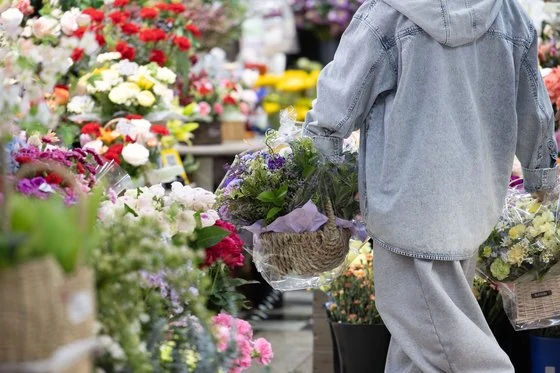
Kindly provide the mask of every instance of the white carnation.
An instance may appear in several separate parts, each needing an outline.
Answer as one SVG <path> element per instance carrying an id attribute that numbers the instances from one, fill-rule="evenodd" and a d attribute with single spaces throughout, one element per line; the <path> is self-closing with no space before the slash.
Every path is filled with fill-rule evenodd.
<path id="1" fill-rule="evenodd" d="M 173 71 L 166 67 L 161 67 L 163 68 L 158 68 L 158 70 L 156 76 L 157 79 L 164 83 L 171 84 L 175 83 L 176 78 L 176 74 Z"/>
<path id="2" fill-rule="evenodd" d="M 142 145 L 133 143 L 134 144 L 129 144 L 124 147 L 122 152 L 122 156 L 125 161 L 130 164 L 134 166 L 141 166 L 147 164 L 149 160 L 149 150 Z"/>
<path id="3" fill-rule="evenodd" d="M 107 52 L 109 53 L 104 53 L 97 56 L 96 61 L 99 63 L 103 63 L 114 60 L 117 60 L 121 58 L 121 53 L 117 52 Z"/>
<path id="4" fill-rule="evenodd" d="M 95 103 L 91 97 L 87 95 L 73 97 L 70 101 L 67 106 L 68 111 L 73 113 L 80 114 L 91 113 L 94 109 Z"/>

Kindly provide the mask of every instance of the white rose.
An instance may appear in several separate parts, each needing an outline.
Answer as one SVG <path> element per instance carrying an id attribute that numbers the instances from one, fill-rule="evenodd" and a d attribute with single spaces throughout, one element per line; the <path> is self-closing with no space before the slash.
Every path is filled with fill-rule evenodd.
<path id="1" fill-rule="evenodd" d="M 24 16 L 22 12 L 15 8 L 11 8 L 6 10 L 0 14 L 0 24 L 5 32 L 11 35 L 15 33 L 19 28 Z"/>
<path id="2" fill-rule="evenodd" d="M 133 119 L 135 120 L 131 120 L 132 126 L 129 136 L 134 140 L 135 140 L 139 137 L 143 138 L 146 135 L 150 133 L 151 126 L 152 126 L 150 122 L 144 119 Z"/>
<path id="3" fill-rule="evenodd" d="M 33 23 L 32 28 L 33 35 L 38 38 L 42 38 L 50 36 L 59 36 L 61 28 L 59 22 L 55 19 L 48 16 L 44 16 L 39 18 Z"/>
<path id="4" fill-rule="evenodd" d="M 73 9 L 72 11 L 68 11 L 63 14 L 60 21 L 61 28 L 63 33 L 67 35 L 72 35 L 78 28 L 79 27 L 78 22 L 79 10 L 77 10 L 77 11 Z"/>
<path id="5" fill-rule="evenodd" d="M 169 84 L 174 84 L 176 79 L 176 75 L 173 71 L 166 67 L 162 67 L 164 68 L 159 68 L 156 75 L 156 78 L 162 82 Z"/>
<path id="6" fill-rule="evenodd" d="M 95 34 L 92 32 L 86 32 L 82 38 L 79 43 L 80 48 L 84 49 L 84 53 L 88 56 L 92 55 L 98 51 L 100 47 L 97 41 Z"/>
<path id="7" fill-rule="evenodd" d="M 90 113 L 94 110 L 95 103 L 91 97 L 86 95 L 76 96 L 71 99 L 67 106 L 68 111 L 73 113 L 82 114 L 86 113 Z"/>
<path id="8" fill-rule="evenodd" d="M 201 226 L 204 227 L 214 226 L 217 220 L 219 220 L 219 216 L 217 212 L 214 210 L 209 210 L 200 214 Z"/>
<path id="9" fill-rule="evenodd" d="M 94 150 L 97 154 L 101 154 L 102 152 L 103 146 L 103 142 L 100 140 L 94 140 L 87 143 L 83 146 L 84 149 L 87 148 Z"/>
<path id="10" fill-rule="evenodd" d="M 165 191 L 164 187 L 161 184 L 157 184 L 152 186 L 149 188 L 150 193 L 157 197 L 162 197 L 165 195 Z"/>
<path id="11" fill-rule="evenodd" d="M 196 228 L 196 221 L 194 217 L 195 211 L 184 211 L 177 216 L 177 231 L 183 233 L 187 235 L 193 233 Z"/>
<path id="12" fill-rule="evenodd" d="M 140 105 L 144 107 L 149 107 L 153 106 L 156 100 L 155 96 L 149 91 L 144 90 L 144 91 L 139 92 L 136 97 L 137 100 Z"/>
<path id="13" fill-rule="evenodd" d="M 101 64 L 112 60 L 117 60 L 121 58 L 121 54 L 118 52 L 107 52 L 109 53 L 104 53 L 97 56 L 96 61 Z"/>
<path id="14" fill-rule="evenodd" d="M 149 160 L 149 150 L 145 147 L 139 144 L 128 144 L 123 148 L 122 155 L 123 159 L 128 163 L 134 166 L 141 166 L 146 164 Z"/>
<path id="15" fill-rule="evenodd" d="M 132 76 L 138 73 L 139 67 L 140 66 L 136 63 L 128 60 L 121 60 L 120 62 L 111 66 L 111 69 L 117 71 L 121 75 L 128 76 Z"/>
<path id="16" fill-rule="evenodd" d="M 117 86 L 110 91 L 109 96 L 110 101 L 114 103 L 119 105 L 123 105 L 132 98 L 136 96 L 141 90 L 134 84 L 126 83 L 122 83 Z"/>

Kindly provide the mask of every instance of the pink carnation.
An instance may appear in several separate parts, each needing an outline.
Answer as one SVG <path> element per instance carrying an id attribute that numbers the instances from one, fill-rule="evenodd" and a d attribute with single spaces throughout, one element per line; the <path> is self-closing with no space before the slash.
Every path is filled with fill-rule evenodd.
<path id="1" fill-rule="evenodd" d="M 241 319 L 235 319 L 235 324 L 236 332 L 240 335 L 246 338 L 251 339 L 253 338 L 253 332 L 252 327 L 249 322 L 246 321 Z"/>
<path id="2" fill-rule="evenodd" d="M 224 326 L 228 328 L 230 328 L 232 324 L 233 317 L 227 313 L 221 312 L 221 313 L 213 317 L 212 322 L 213 320 L 214 325 L 219 325 Z"/>
<path id="3" fill-rule="evenodd" d="M 223 105 L 220 103 L 215 103 L 214 106 L 214 110 L 218 115 L 222 115 L 224 111 Z"/>
<path id="4" fill-rule="evenodd" d="M 263 338 L 259 338 L 254 341 L 254 347 L 255 351 L 258 356 L 257 358 L 259 363 L 266 366 L 270 364 L 273 358 L 273 353 L 271 344 L 267 340 Z"/>

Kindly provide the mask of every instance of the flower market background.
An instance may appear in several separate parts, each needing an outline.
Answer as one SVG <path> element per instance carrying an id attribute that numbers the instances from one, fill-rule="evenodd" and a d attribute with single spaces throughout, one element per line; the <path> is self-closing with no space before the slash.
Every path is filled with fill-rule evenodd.
<path id="1" fill-rule="evenodd" d="M 358 216 L 356 159 L 359 133 L 347 140 L 346 165 L 324 165 L 310 140 L 293 135 L 314 101 L 320 69 L 332 60 L 341 36 L 362 0 L 0 0 L 0 355 L 0 372 L 128 373 L 187 372 L 359 373 L 383 371 L 389 336 L 375 308 L 372 246 L 355 225 Z M 551 350 L 535 348 L 535 339 L 560 341 L 560 322 L 560 306 L 536 317 L 541 322 L 525 327 L 535 320 L 511 316 L 508 292 L 502 287 L 537 269 L 540 275 L 560 261 L 560 230 L 556 229 L 557 207 L 515 194 L 511 201 L 530 217 L 513 225 L 505 217 L 480 249 L 480 275 L 473 290 L 501 346 L 511 357 L 517 372 L 543 372 L 560 367 Z M 275 262 L 273 234 L 287 232 L 266 230 L 276 223 L 285 225 L 297 213 L 318 226 L 299 227 L 298 233 L 325 230 L 337 217 L 348 225 L 331 227 L 343 238 L 345 252 L 335 257 L 336 264 L 288 284 L 289 275 L 324 248 L 310 245 L 300 263 Z M 539 58 L 552 103 L 557 110 L 560 100 L 560 3 L 524 0 L 525 7 L 541 31 Z M 260 239 L 273 254 L 264 258 L 257 244 Z M 372 350 L 364 351 L 356 341 L 365 340 Z M 512 180 L 522 177 L 514 166 Z"/>

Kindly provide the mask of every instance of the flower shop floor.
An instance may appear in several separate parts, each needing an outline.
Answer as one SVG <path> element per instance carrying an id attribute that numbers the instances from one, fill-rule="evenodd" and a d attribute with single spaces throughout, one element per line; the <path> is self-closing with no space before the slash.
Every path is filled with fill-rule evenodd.
<path id="1" fill-rule="evenodd" d="M 264 320 L 249 320 L 253 326 L 257 337 L 263 337 L 271 342 L 274 354 L 274 360 L 269 368 L 255 367 L 249 370 L 248 373 L 312 373 L 313 336 L 311 326 L 312 305 L 313 293 L 304 291 L 283 293 L 283 307 L 266 312 L 268 318 Z"/>

